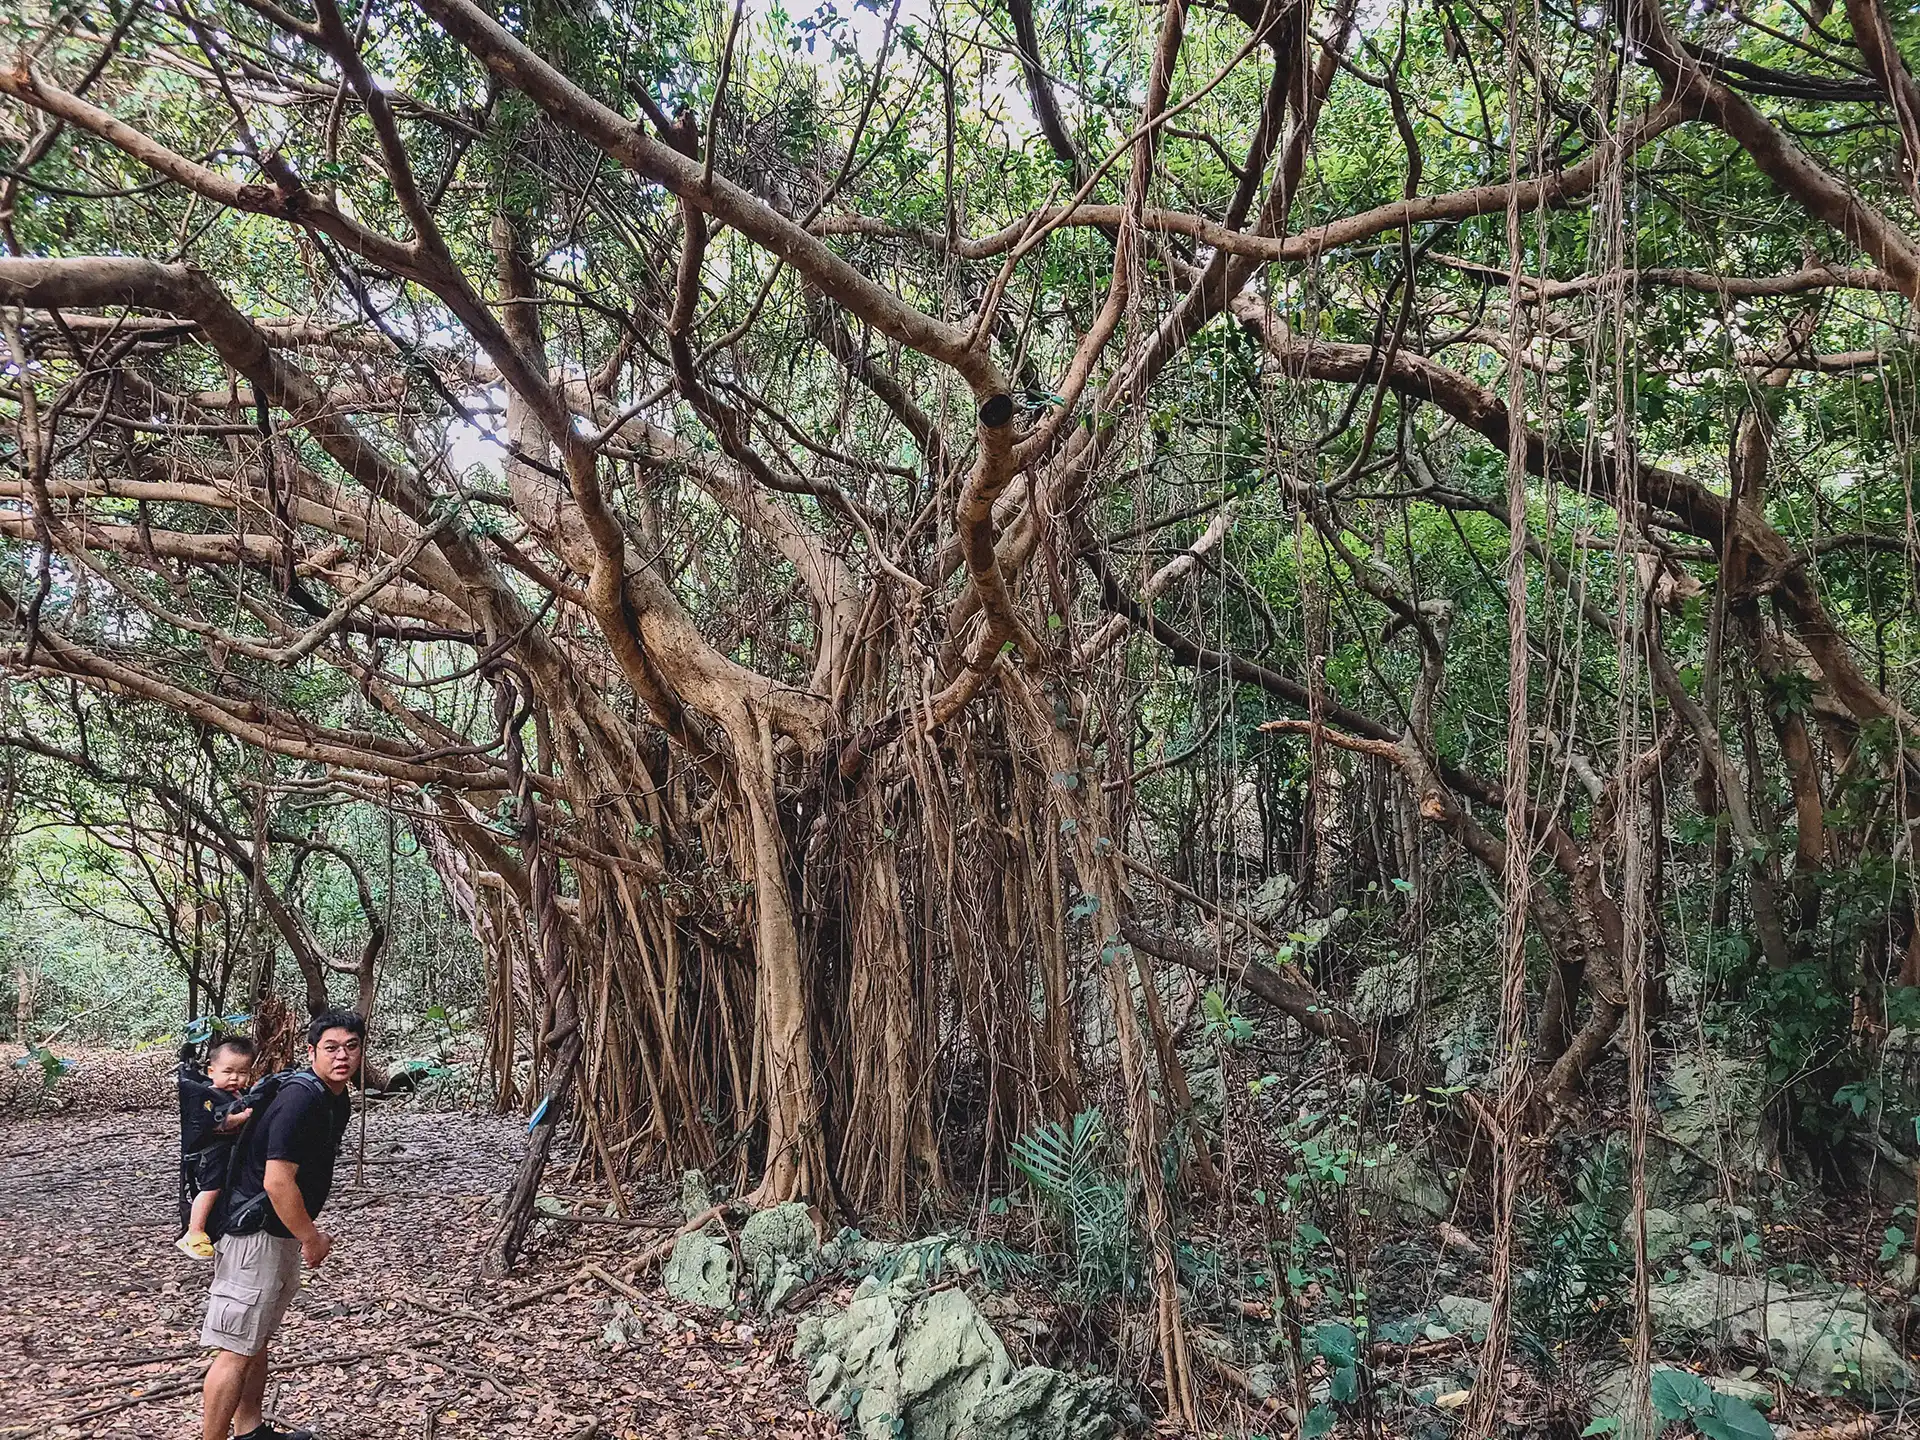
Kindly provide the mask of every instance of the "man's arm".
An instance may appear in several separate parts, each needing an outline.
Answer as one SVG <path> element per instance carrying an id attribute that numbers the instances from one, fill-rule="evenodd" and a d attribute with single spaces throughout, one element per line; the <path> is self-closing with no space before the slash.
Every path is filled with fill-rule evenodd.
<path id="1" fill-rule="evenodd" d="M 309 1214 L 297 1182 L 298 1163 L 289 1160 L 268 1159 L 265 1166 L 264 1188 L 281 1222 L 301 1245 L 303 1256 L 310 1267 L 318 1267 L 331 1249 L 332 1238 L 319 1229 Z"/>

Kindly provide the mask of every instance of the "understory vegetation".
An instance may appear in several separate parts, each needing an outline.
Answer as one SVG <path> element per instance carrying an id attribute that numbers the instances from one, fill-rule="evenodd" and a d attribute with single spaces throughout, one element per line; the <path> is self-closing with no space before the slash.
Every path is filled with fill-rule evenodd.
<path id="1" fill-rule="evenodd" d="M 624 1212 L 631 1186 L 697 1169 L 726 1200 L 923 1243 L 869 1271 L 877 1284 L 955 1264 L 1023 1359 L 1115 1380 L 1154 1418 L 1243 1434 L 1767 1434 L 1767 1424 L 1905 1425 L 1920 1185 L 1920 638 L 1914 309 L 1920 288 L 1920 18 L 1879 1 L 1487 7 L 1472 0 L 990 0 L 780 4 L 29 0 L 0 31 L 0 941 L 10 1034 L 57 1104 L 63 1043 L 159 1044 L 347 1003 L 371 1015 L 380 1060 L 529 1124 L 491 1249 L 502 1269 L 552 1227 L 550 1162 Z"/>

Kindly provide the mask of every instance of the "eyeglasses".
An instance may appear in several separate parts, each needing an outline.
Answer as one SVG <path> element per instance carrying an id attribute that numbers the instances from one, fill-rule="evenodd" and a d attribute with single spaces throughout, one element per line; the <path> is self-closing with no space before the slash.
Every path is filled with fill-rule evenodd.
<path id="1" fill-rule="evenodd" d="M 314 1047 L 317 1053 L 324 1055 L 336 1055 L 360 1052 L 363 1043 L 357 1038 L 346 1042 L 323 1042 Z"/>

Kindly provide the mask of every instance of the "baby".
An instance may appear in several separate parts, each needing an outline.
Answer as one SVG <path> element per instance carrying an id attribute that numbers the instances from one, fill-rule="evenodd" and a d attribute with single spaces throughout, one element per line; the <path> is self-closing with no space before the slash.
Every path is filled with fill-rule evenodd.
<path id="1" fill-rule="evenodd" d="M 191 1170 L 192 1199 L 186 1231 L 175 1244 L 192 1259 L 211 1260 L 215 1250 L 206 1230 L 220 1191 L 226 1182 L 232 1148 L 238 1133 L 252 1113 L 251 1108 L 235 1108 L 236 1099 L 249 1088 L 256 1052 L 253 1041 L 237 1034 L 216 1040 L 208 1055 L 206 1078 L 181 1078 L 183 1170 Z"/>

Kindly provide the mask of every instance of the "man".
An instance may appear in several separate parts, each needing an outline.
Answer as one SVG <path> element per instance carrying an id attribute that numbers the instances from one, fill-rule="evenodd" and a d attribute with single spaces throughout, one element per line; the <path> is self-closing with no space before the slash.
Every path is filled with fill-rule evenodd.
<path id="1" fill-rule="evenodd" d="M 270 1344 L 299 1285 L 301 1262 L 316 1268 L 324 1262 L 334 1241 L 315 1224 L 331 1189 L 336 1155 L 352 1109 L 346 1087 L 362 1062 L 365 1025 L 358 1013 L 328 1010 L 313 1018 L 307 1033 L 310 1072 L 288 1077 L 242 1139 L 238 1174 L 226 1199 L 227 1231 L 216 1243 L 216 1267 L 201 1341 L 217 1351 L 203 1386 L 203 1440 L 228 1440 L 230 1426 L 237 1440 L 313 1440 L 309 1430 L 283 1431 L 268 1423 L 262 1414 Z"/>

